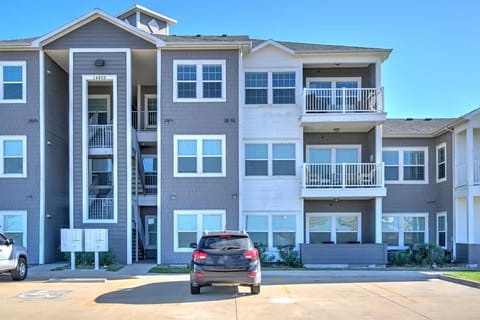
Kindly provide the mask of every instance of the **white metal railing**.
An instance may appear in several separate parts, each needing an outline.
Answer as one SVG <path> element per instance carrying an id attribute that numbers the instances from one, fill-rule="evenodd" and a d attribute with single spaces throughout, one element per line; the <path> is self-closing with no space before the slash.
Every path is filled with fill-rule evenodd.
<path id="1" fill-rule="evenodd" d="M 462 163 L 457 165 L 456 166 L 456 187 L 460 187 L 469 185 L 468 176 L 468 170 L 467 163 Z M 480 183 L 480 160 L 474 160 L 473 165 L 473 185 L 479 185 Z"/>
<path id="2" fill-rule="evenodd" d="M 89 134 L 89 148 L 113 148 L 113 128 L 111 124 L 105 125 L 95 125 L 91 124 L 88 126 Z"/>
<path id="3" fill-rule="evenodd" d="M 148 195 L 156 195 L 157 193 L 157 173 L 145 173 L 145 194 Z"/>
<path id="4" fill-rule="evenodd" d="M 383 111 L 383 88 L 347 88 L 331 89 L 309 88 L 304 88 L 303 100 L 304 113 L 351 113 L 360 112 L 373 113 Z"/>
<path id="5" fill-rule="evenodd" d="M 145 131 L 156 130 L 157 126 L 157 111 L 132 111 L 132 125 L 136 130 Z"/>
<path id="6" fill-rule="evenodd" d="M 384 163 L 321 163 L 317 164 L 305 163 L 303 170 L 303 178 L 304 188 L 343 188 L 366 187 L 384 187 Z"/>
<path id="7" fill-rule="evenodd" d="M 94 197 L 89 199 L 89 203 L 88 220 L 110 220 L 114 218 L 113 211 L 113 198 L 100 198 Z"/>

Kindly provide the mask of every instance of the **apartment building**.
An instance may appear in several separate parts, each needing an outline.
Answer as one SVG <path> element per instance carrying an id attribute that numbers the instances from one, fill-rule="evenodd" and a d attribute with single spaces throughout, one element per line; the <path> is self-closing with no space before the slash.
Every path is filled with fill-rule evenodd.
<path id="1" fill-rule="evenodd" d="M 107 229 L 109 249 L 120 263 L 133 263 L 141 259 L 153 259 L 160 264 L 185 264 L 191 256 L 190 242 L 195 242 L 204 230 L 245 229 L 274 256 L 278 246 L 293 245 L 299 250 L 304 264 L 386 265 L 387 249 L 402 249 L 414 243 L 437 242 L 463 262 L 478 263 L 478 193 L 476 180 L 477 116 L 474 112 L 458 119 L 411 120 L 387 119 L 381 66 L 392 50 L 251 39 L 247 36 L 170 35 L 170 28 L 176 20 L 137 5 L 116 17 L 97 9 L 46 35 L 34 39 L 0 41 L 0 192 L 0 230 L 27 246 L 33 264 L 60 260 L 60 229 Z"/>

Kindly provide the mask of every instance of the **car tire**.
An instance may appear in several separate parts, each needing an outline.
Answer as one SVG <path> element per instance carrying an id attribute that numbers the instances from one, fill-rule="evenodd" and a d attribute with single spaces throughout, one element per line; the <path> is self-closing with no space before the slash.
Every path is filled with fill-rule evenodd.
<path id="1" fill-rule="evenodd" d="M 200 294 L 200 287 L 198 286 L 190 285 L 190 289 L 192 290 L 190 290 L 192 295 L 196 294 Z"/>
<path id="2" fill-rule="evenodd" d="M 260 292 L 260 285 L 252 285 L 251 288 L 251 294 L 259 294 Z"/>
<path id="3" fill-rule="evenodd" d="M 13 280 L 18 281 L 24 280 L 26 278 L 28 271 L 28 266 L 25 258 L 24 257 L 20 257 L 18 260 L 17 267 L 13 270 L 11 272 L 11 276 Z"/>

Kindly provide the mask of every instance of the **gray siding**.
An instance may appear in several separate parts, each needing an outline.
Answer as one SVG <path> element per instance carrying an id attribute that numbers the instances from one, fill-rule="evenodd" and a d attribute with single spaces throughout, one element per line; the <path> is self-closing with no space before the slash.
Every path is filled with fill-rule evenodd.
<path id="1" fill-rule="evenodd" d="M 73 115 L 74 119 L 73 128 L 73 155 L 74 161 L 73 165 L 74 201 L 74 228 L 109 228 L 109 245 L 118 262 L 125 263 L 127 251 L 126 237 L 127 233 L 132 231 L 126 229 L 127 217 L 127 198 L 132 196 L 127 193 L 127 150 L 126 139 L 127 133 L 131 128 L 130 124 L 126 124 L 127 108 L 126 91 L 126 53 L 102 53 L 102 58 L 106 59 L 106 65 L 100 69 L 94 66 L 94 60 L 98 57 L 98 53 L 74 53 L 73 86 Z M 117 125 L 118 131 L 114 137 L 117 141 L 118 151 L 118 158 L 113 160 L 117 162 L 118 174 L 118 217 L 118 222 L 115 224 L 83 224 L 82 219 L 83 210 L 87 210 L 87 208 L 83 208 L 82 177 L 82 75 L 87 74 L 93 75 L 99 73 L 107 75 L 112 74 L 117 75 L 117 110 L 111 110 L 117 113 Z"/>
<path id="2" fill-rule="evenodd" d="M 39 260 L 39 247 L 40 171 L 40 151 L 39 147 L 40 143 L 39 84 L 39 52 L 0 52 L 0 61 L 6 61 L 10 60 L 21 61 L 26 61 L 26 103 L 19 103 L 12 104 L 4 103 L 0 104 L 0 135 L 25 135 L 27 139 L 27 178 L 0 178 L 0 210 L 23 210 L 27 211 L 27 247 L 29 251 L 29 263 L 37 264 Z"/>
<path id="3" fill-rule="evenodd" d="M 60 248 L 60 229 L 68 226 L 68 123 L 68 75 L 46 55 L 45 60 L 45 142 L 52 142 L 45 146 L 45 213 L 52 217 L 45 220 L 45 263 L 58 261 L 63 258 L 61 253 L 58 248 Z"/>
<path id="4" fill-rule="evenodd" d="M 196 209 L 221 209 L 226 210 L 226 228 L 238 229 L 238 199 L 233 199 L 232 194 L 238 194 L 239 175 L 238 168 L 238 51 L 184 51 L 180 52 L 166 51 L 162 53 L 162 95 L 161 104 L 162 140 L 161 144 L 162 152 L 162 205 L 161 210 L 162 222 L 162 263 L 176 263 L 188 261 L 190 254 L 177 254 L 173 252 L 173 214 L 174 210 Z M 204 103 L 173 103 L 173 59 L 226 59 L 226 102 Z M 193 134 L 197 135 L 212 134 L 226 135 L 226 177 L 216 178 L 173 178 L 173 143 L 174 135 Z M 236 119 L 235 122 L 225 122 L 224 119 Z M 164 119 L 171 119 L 174 121 L 166 124 Z M 176 200 L 171 199 L 170 194 L 176 194 Z"/>
<path id="5" fill-rule="evenodd" d="M 383 244 L 376 244 L 373 243 L 369 244 L 300 244 L 300 252 L 302 263 L 307 265 L 324 264 L 337 264 L 358 266 L 373 265 L 383 266 L 387 264 L 387 246 Z"/>
<path id="6" fill-rule="evenodd" d="M 480 244 L 457 244 L 456 247 L 456 262 L 462 263 L 473 264 L 480 264 Z"/>
<path id="7" fill-rule="evenodd" d="M 117 27 L 106 21 L 100 18 L 99 18 L 71 32 L 49 44 L 44 49 L 58 49 L 81 48 L 126 48 L 139 49 L 154 48 L 154 45 L 140 38 L 135 35 Z M 102 58 L 101 54 L 97 54 L 97 58 Z"/>
<path id="8" fill-rule="evenodd" d="M 148 24 L 152 19 L 152 17 L 141 13 L 140 16 L 140 22 L 148 31 L 149 29 Z M 159 30 L 163 30 L 161 32 L 162 34 L 166 34 L 166 32 L 167 24 L 163 21 L 156 19 L 154 19 L 158 25 L 159 26 Z"/>

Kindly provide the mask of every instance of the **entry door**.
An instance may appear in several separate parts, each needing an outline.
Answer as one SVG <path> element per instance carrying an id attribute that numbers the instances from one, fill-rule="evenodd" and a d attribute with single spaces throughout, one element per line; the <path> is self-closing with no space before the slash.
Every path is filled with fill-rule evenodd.
<path id="1" fill-rule="evenodd" d="M 157 127 L 157 99 L 155 95 L 146 95 L 145 98 L 145 120 L 146 128 L 152 129 Z"/>
<path id="2" fill-rule="evenodd" d="M 155 216 L 145 216 L 145 240 L 146 238 L 145 248 L 156 248 L 157 246 L 157 217 Z"/>
<path id="3" fill-rule="evenodd" d="M 26 247 L 26 214 L 22 212 L 16 213 L 4 212 L 0 212 L 0 232 L 4 234 L 7 238 L 12 239 L 18 244 L 20 244 Z"/>

